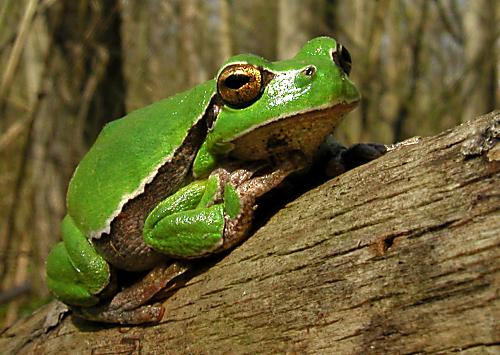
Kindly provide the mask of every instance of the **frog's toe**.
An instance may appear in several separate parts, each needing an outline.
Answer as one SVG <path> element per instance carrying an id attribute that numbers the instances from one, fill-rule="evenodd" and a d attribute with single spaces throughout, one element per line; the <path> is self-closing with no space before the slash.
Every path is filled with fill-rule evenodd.
<path id="1" fill-rule="evenodd" d="M 78 316 L 87 320 L 106 323 L 112 323 L 132 325 L 136 324 L 153 323 L 157 323 L 161 321 L 164 315 L 165 309 L 159 302 L 158 304 L 146 305 L 130 310 L 117 309 L 112 307 L 108 304 L 108 305 L 93 307 L 80 307 L 72 308 L 73 312 Z"/>

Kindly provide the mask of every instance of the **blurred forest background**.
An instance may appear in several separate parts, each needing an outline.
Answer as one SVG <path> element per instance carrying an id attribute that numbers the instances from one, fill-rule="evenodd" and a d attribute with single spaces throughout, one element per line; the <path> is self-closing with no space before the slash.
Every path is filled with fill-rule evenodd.
<path id="1" fill-rule="evenodd" d="M 104 124 L 132 110 L 191 87 L 213 76 L 222 62 L 233 53 L 251 52 L 273 60 L 291 57 L 309 39 L 319 35 L 328 35 L 336 38 L 349 49 L 353 59 L 352 77 L 364 95 L 360 107 L 346 118 L 336 137 L 346 144 L 362 141 L 394 142 L 416 135 L 430 135 L 497 108 L 499 103 L 499 2 L 495 0 L 207 0 L 166 1 L 158 0 L 0 0 L 0 324 L 7 325 L 49 298 L 44 282 L 44 261 L 51 247 L 59 238 L 59 224 L 65 210 L 64 201 L 68 181 L 76 165 L 93 141 Z"/>

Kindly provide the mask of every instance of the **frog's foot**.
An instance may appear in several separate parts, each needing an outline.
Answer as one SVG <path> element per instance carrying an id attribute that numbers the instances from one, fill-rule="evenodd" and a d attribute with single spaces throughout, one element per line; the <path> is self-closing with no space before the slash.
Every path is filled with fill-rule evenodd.
<path id="1" fill-rule="evenodd" d="M 386 153 L 387 149 L 385 145 L 377 143 L 361 143 L 355 144 L 347 148 L 333 140 L 328 142 L 328 155 L 325 172 L 328 177 L 333 177 L 378 158 Z"/>
<path id="2" fill-rule="evenodd" d="M 113 309 L 108 305 L 86 308 L 78 307 L 71 307 L 71 308 L 75 315 L 81 318 L 92 321 L 106 323 L 111 323 L 129 325 L 134 325 L 148 323 L 158 323 L 163 318 L 164 308 L 160 303 L 152 305 L 145 305 L 129 311 L 121 309 Z"/>
<path id="3" fill-rule="evenodd" d="M 175 262 L 171 264 L 158 266 L 153 269 L 142 279 L 136 283 L 116 294 L 108 304 L 92 307 L 86 307 L 72 308 L 76 315 L 89 320 L 109 323 L 130 324 L 155 323 L 161 321 L 164 313 L 164 308 L 160 303 L 149 305 L 145 304 L 152 299 L 158 292 L 164 289 L 170 281 L 188 270 L 188 266 L 179 262 Z"/>

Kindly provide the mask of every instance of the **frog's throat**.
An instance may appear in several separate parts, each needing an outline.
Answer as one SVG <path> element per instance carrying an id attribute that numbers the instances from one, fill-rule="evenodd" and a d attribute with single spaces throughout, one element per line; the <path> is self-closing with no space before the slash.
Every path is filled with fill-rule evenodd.
<path id="1" fill-rule="evenodd" d="M 344 115 L 352 110 L 357 105 L 358 101 L 348 103 L 340 103 L 327 105 L 311 110 L 306 110 L 287 115 L 281 116 L 257 128 L 252 129 L 242 133 L 232 140 L 233 150 L 229 153 L 233 158 L 244 160 L 258 160 L 265 159 L 271 156 L 278 156 L 289 151 L 300 151 L 308 157 L 312 157 L 328 135 L 332 133 L 338 125 Z"/>
<path id="2" fill-rule="evenodd" d="M 356 98 L 356 100 L 348 102 L 347 101 L 343 102 L 328 103 L 323 105 L 312 108 L 306 109 L 285 114 L 285 115 L 278 116 L 273 119 L 263 122 L 239 133 L 233 138 L 236 139 L 255 131 L 264 126 L 267 126 L 275 122 L 285 120 L 293 120 L 294 118 L 298 118 L 303 117 L 310 114 L 319 113 L 328 113 L 328 111 L 335 111 L 341 116 L 353 110 L 358 104 L 360 100 Z"/>

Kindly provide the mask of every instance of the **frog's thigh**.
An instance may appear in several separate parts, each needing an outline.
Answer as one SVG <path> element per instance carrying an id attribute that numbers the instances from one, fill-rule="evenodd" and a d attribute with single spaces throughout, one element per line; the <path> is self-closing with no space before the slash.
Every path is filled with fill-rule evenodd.
<path id="1" fill-rule="evenodd" d="M 47 259 L 47 280 L 49 288 L 54 292 L 57 297 L 66 303 L 73 305 L 89 306 L 98 302 L 96 295 L 100 292 L 108 285 L 110 278 L 110 271 L 108 263 L 98 254 L 83 234 L 75 225 L 71 217 L 66 216 L 62 224 L 63 242 L 57 244 L 52 250 Z"/>
<path id="2" fill-rule="evenodd" d="M 145 242 L 156 250 L 171 256 L 182 258 L 191 258 L 204 255 L 221 246 L 223 242 L 224 224 L 225 226 L 224 213 L 224 207 L 221 203 L 207 208 L 200 208 L 174 213 L 163 218 L 152 228 L 144 234 Z"/>

